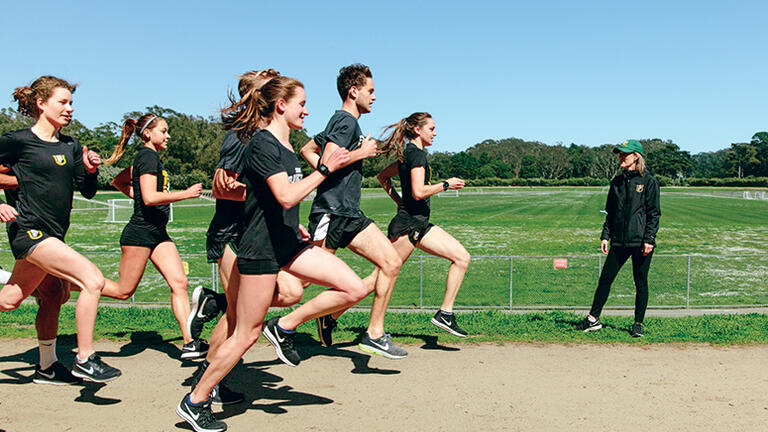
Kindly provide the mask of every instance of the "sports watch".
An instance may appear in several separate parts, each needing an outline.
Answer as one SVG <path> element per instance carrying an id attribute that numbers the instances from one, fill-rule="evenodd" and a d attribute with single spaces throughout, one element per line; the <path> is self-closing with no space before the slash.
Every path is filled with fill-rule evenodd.
<path id="1" fill-rule="evenodd" d="M 443 190 L 446 191 L 450 188 L 448 187 L 450 186 L 448 181 L 443 181 Z"/>
<path id="2" fill-rule="evenodd" d="M 330 171 L 327 166 L 321 163 L 317 166 L 317 171 L 321 173 L 322 175 L 327 177 L 330 173 Z"/>

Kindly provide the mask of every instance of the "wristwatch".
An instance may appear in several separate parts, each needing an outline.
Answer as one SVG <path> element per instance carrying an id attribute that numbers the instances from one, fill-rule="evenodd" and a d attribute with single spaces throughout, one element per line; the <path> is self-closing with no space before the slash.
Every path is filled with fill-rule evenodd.
<path id="1" fill-rule="evenodd" d="M 446 191 L 450 188 L 448 187 L 450 186 L 448 181 L 443 181 L 443 190 Z"/>
<path id="2" fill-rule="evenodd" d="M 330 173 L 330 171 L 327 166 L 321 163 L 320 163 L 317 168 L 317 171 L 321 173 L 323 175 L 327 177 Z"/>

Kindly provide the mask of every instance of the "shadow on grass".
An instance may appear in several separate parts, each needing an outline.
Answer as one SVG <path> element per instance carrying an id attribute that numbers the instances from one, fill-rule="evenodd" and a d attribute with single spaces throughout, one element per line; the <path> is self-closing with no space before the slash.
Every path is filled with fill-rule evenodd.
<path id="1" fill-rule="evenodd" d="M 0 372 L 11 378 L 0 379 L 0 384 L 12 384 L 19 385 L 32 383 L 35 367 L 39 360 L 38 347 L 34 347 L 24 352 L 10 356 L 0 357 L 0 363 L 5 362 L 14 362 L 27 363 L 30 365 L 16 368 L 0 370 Z M 81 386 L 80 395 L 73 401 L 90 403 L 96 405 L 113 405 L 121 402 L 121 399 L 107 398 L 100 397 L 96 393 L 107 384 L 102 383 L 84 382 L 76 386 Z M 59 362 L 70 368 L 74 360 L 77 345 L 76 342 L 76 335 L 71 334 L 57 336 L 57 354 L 60 354 Z"/>

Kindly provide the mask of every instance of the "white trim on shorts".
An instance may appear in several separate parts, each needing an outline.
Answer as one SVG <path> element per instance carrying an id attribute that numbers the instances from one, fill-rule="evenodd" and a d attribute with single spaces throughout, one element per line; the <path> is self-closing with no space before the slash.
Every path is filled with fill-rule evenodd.
<path id="1" fill-rule="evenodd" d="M 325 213 L 327 214 L 323 214 L 315 229 L 313 234 L 312 241 L 321 241 L 325 239 L 327 235 L 329 227 L 331 215 L 330 213 Z"/>

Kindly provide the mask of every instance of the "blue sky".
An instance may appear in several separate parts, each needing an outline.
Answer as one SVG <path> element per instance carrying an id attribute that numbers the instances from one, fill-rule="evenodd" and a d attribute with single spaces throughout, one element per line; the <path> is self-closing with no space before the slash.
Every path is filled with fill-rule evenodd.
<path id="1" fill-rule="evenodd" d="M 0 21 L 1 61 L 0 66 L 0 106 L 11 106 L 10 92 L 43 74 L 53 74 L 82 84 L 75 95 L 76 118 L 90 127 L 109 121 L 120 121 L 124 113 L 156 104 L 190 114 L 211 116 L 226 102 L 226 91 L 236 86 L 235 74 L 270 66 L 305 83 L 310 114 L 304 123 L 310 134 L 318 132 L 341 103 L 334 86 L 339 67 L 355 62 L 367 63 L 373 69 L 377 98 L 372 113 L 361 117 L 362 130 L 377 135 L 383 127 L 415 111 L 429 111 L 436 120 L 438 134 L 433 150 L 460 151 L 483 140 L 516 137 L 548 143 L 596 145 L 619 142 L 627 138 L 668 138 L 692 153 L 716 150 L 749 140 L 754 132 L 768 129 L 768 58 L 765 54 L 768 38 L 764 22 L 768 9 L 765 2 L 652 1 L 636 2 L 606 1 L 475 1 L 301 2 L 199 2 L 195 1 L 67 2 L 40 1 L 4 3 Z"/>

